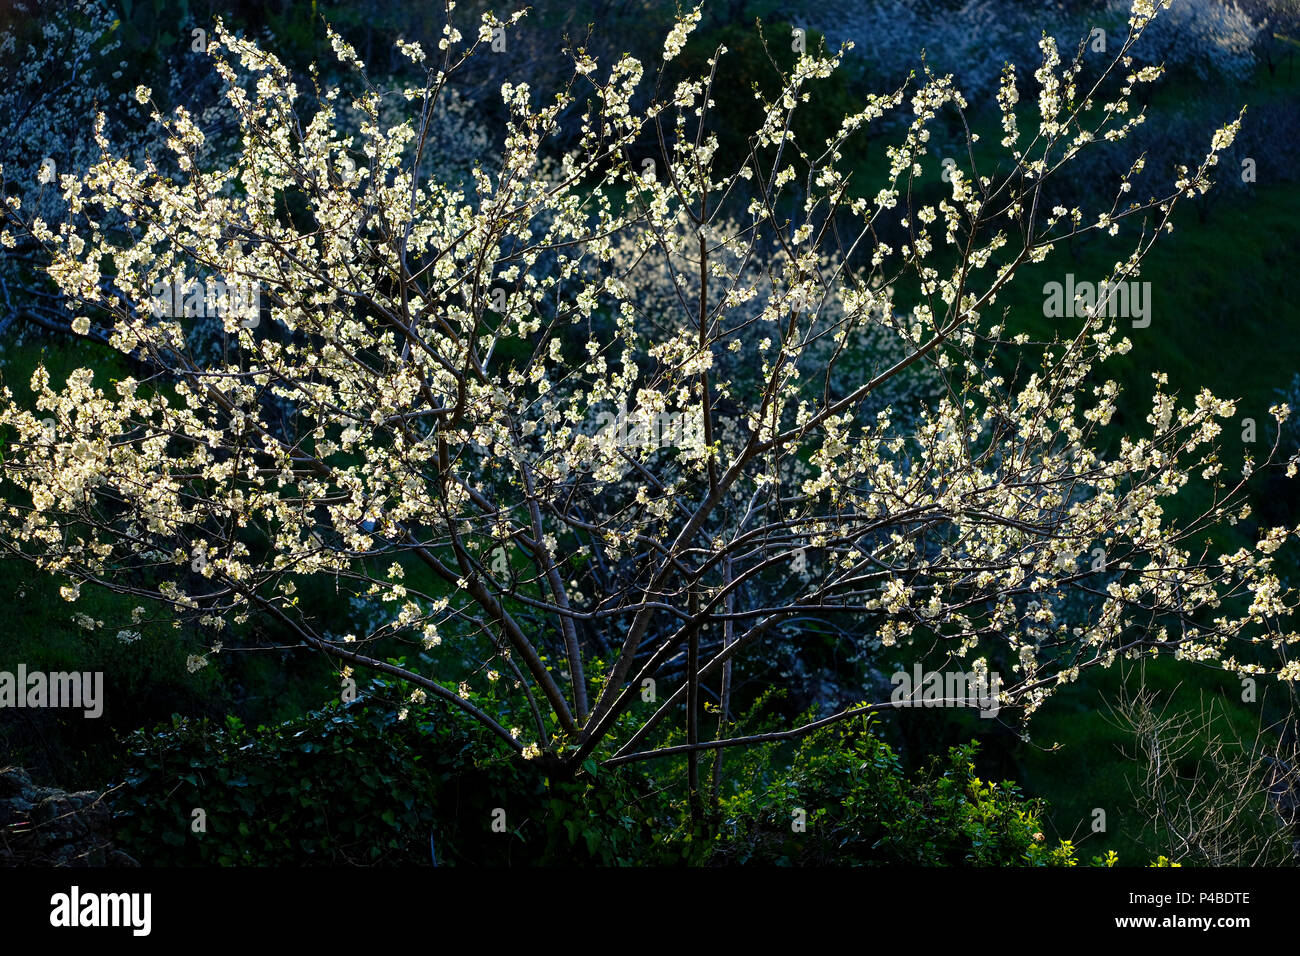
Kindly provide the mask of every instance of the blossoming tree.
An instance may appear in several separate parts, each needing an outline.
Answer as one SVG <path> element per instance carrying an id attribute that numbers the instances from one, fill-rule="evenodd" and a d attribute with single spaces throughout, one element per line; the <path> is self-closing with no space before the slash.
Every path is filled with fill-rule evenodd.
<path id="1" fill-rule="evenodd" d="M 994 308 L 999 292 L 1070 236 L 1093 229 L 1139 237 L 1108 279 L 1129 281 L 1182 198 L 1205 190 L 1241 119 L 1219 131 L 1196 169 L 1180 169 L 1166 194 L 1135 199 L 1127 175 L 1104 210 L 1051 206 L 1051 185 L 1080 151 L 1115 148 L 1142 119 L 1128 99 L 1160 74 L 1128 60 L 1154 10 L 1136 0 L 1126 40 L 1102 75 L 1083 86 L 1081 59 L 1063 60 L 1045 36 L 1030 112 L 1019 101 L 1032 84 L 1009 66 L 1000 82 L 1001 148 L 994 163 L 967 154 L 942 166 L 927 148 L 931 125 L 968 107 L 949 77 L 933 76 L 865 100 L 824 142 L 796 142 L 790 119 L 846 53 L 800 52 L 738 169 L 714 169 L 712 76 L 665 82 L 700 13 L 684 14 L 667 39 L 655 89 L 630 56 L 605 69 L 576 49 L 571 84 L 550 92 L 506 82 L 501 91 L 511 116 L 494 163 L 451 183 L 425 174 L 430 118 L 464 62 L 516 26 L 488 15 L 471 43 L 448 21 L 438 53 L 399 43 L 425 81 L 395 91 L 374 87 L 354 50 L 330 32 L 354 95 L 312 73 L 310 96 L 272 54 L 218 27 L 209 51 L 243 131 L 233 162 L 210 169 L 196 160 L 205 134 L 185 110 L 154 114 L 167 148 L 139 166 L 115 155 L 106 135 L 89 174 L 59 179 L 67 216 L 48 223 L 8 198 L 3 242 L 36 241 L 81 333 L 98 332 L 138 373 L 110 383 L 86 367 L 55 383 L 44 369 L 0 395 L 5 491 L 0 534 L 6 548 L 65 580 L 69 602 L 92 584 L 135 596 L 212 635 L 213 652 L 255 639 L 259 619 L 337 661 L 345 681 L 358 669 L 389 673 L 488 727 L 506 747 L 558 774 L 594 758 L 611 764 L 685 753 L 695 794 L 702 755 L 892 705 L 875 700 L 758 737 L 734 730 L 732 672 L 784 630 L 811 622 L 878 655 L 938 653 L 974 674 L 1002 670 L 999 706 L 1031 713 L 1059 686 L 1127 654 L 1158 653 L 1296 681 L 1300 664 L 1285 663 L 1295 596 L 1273 572 L 1274 553 L 1296 529 L 1269 528 L 1254 547 L 1220 554 L 1202 533 L 1237 514 L 1246 476 L 1227 476 L 1214 441 L 1235 405 L 1204 392 L 1183 405 L 1158 380 L 1144 428 L 1113 434 L 1119 389 L 1102 371 L 1133 344 L 1103 302 L 1085 307 L 1048 343 L 1011 333 Z M 387 613 L 363 634 L 339 634 L 305 595 L 319 581 L 378 603 Z M 868 124 L 892 124 L 893 143 L 872 189 L 846 175 L 845 145 Z M 192 278 L 253 286 L 256 304 L 235 309 L 209 286 L 159 309 L 157 292 Z M 548 151 L 561 114 L 585 102 L 577 151 Z M 1195 519 L 1172 520 L 1166 506 L 1194 482 L 1210 502 Z M 229 346 L 214 358 L 190 348 L 196 326 L 217 321 Z M 338 121 L 345 104 L 366 118 L 354 136 Z"/>

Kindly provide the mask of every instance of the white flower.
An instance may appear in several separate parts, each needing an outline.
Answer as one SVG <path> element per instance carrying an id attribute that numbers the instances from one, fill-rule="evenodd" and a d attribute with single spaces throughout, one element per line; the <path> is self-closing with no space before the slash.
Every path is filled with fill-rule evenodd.
<path id="1" fill-rule="evenodd" d="M 665 41 L 663 57 L 664 61 L 672 61 L 682 50 L 688 37 L 700 20 L 701 10 L 698 5 L 694 10 L 683 19 L 677 21 Z"/>
<path id="2" fill-rule="evenodd" d="M 427 624 L 423 630 L 422 635 L 422 644 L 425 649 L 431 649 L 441 644 L 441 638 L 437 631 L 436 625 L 432 624 Z"/>
<path id="3" fill-rule="evenodd" d="M 397 39 L 396 45 L 403 55 L 415 63 L 423 62 L 426 57 L 425 52 L 419 43 L 414 41 L 409 42 L 402 39 Z"/>

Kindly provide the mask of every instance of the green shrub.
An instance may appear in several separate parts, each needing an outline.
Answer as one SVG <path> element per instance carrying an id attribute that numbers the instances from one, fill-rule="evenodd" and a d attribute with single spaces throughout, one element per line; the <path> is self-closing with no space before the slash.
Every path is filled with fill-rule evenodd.
<path id="1" fill-rule="evenodd" d="M 775 747 L 759 747 L 729 763 L 733 792 L 720 801 L 711 839 L 693 838 L 683 796 L 657 789 L 644 764 L 606 770 L 589 761 L 574 779 L 549 779 L 531 762 L 507 755 L 477 726 L 457 720 L 440 705 L 404 703 L 400 686 L 377 681 L 366 695 L 349 705 L 337 704 L 284 723 L 250 730 L 234 717 L 221 724 L 177 718 L 152 732 L 137 731 L 127 740 L 126 779 L 114 795 L 116 844 L 146 865 L 429 865 L 507 865 L 703 863 L 721 865 L 1076 865 L 1075 850 L 1067 840 L 1050 846 L 1041 833 L 1041 803 L 1025 799 L 1013 785 L 985 782 L 974 774 L 975 743 L 957 747 L 910 780 L 891 748 L 864 723 L 822 730 L 798 746 L 788 767 L 775 760 Z M 806 830 L 796 833 L 791 817 L 799 808 L 806 813 Z M 195 833 L 195 811 L 202 809 L 206 827 Z"/>
<path id="2" fill-rule="evenodd" d="M 650 842 L 627 774 L 586 772 L 569 781 L 549 781 L 529 762 L 507 756 L 478 728 L 460 723 L 439 704 L 393 704 L 399 698 L 396 686 L 377 681 L 366 695 L 347 705 L 337 704 L 278 725 L 249 730 L 234 716 L 224 724 L 174 718 L 171 724 L 129 736 L 126 781 L 115 797 L 117 842 L 145 865 L 372 865 L 429 864 L 435 855 L 438 865 L 501 865 L 538 863 L 625 864 Z M 193 831 L 196 808 L 203 810 L 207 832 Z"/>
<path id="3" fill-rule="evenodd" d="M 796 750 L 790 768 L 770 777 L 765 787 L 745 789 L 721 802 L 721 825 L 713 862 L 727 864 L 825 865 L 1075 865 L 1075 850 L 1067 840 L 1053 847 L 1043 836 L 1040 820 L 1044 807 L 1037 801 L 1025 799 L 1013 784 L 987 782 L 975 775 L 976 742 L 950 749 L 944 759 L 934 759 L 925 771 L 909 781 L 893 749 L 872 733 L 868 720 L 828 728 L 809 736 Z M 804 832 L 795 829 L 798 811 L 803 815 Z"/>

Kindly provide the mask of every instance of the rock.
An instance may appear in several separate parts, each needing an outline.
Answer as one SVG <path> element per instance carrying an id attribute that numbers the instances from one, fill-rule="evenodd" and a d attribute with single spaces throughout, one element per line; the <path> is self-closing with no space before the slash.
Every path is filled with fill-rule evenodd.
<path id="1" fill-rule="evenodd" d="M 68 792 L 51 787 L 36 786 L 22 767 L 0 768 L 0 866 L 139 866 L 135 859 L 112 846 L 112 812 L 101 793 L 93 791 Z"/>

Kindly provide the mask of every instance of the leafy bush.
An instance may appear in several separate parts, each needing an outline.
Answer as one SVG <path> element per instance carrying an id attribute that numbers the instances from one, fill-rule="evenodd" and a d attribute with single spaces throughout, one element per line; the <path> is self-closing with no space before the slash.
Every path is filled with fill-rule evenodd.
<path id="1" fill-rule="evenodd" d="M 224 725 L 174 718 L 170 725 L 133 734 L 127 741 L 129 771 L 115 800 L 118 844 L 146 865 L 373 865 L 436 864 L 625 863 L 650 842 L 625 776 L 599 772 L 600 783 L 587 771 L 578 778 L 553 783 L 522 759 L 493 756 L 481 731 L 448 719 L 442 707 L 409 703 L 398 707 L 382 699 L 393 686 L 377 681 L 370 693 L 347 705 L 333 705 L 279 725 L 251 730 L 233 716 Z M 207 832 L 193 832 L 196 808 L 204 811 Z"/>
<path id="2" fill-rule="evenodd" d="M 924 772 L 909 780 L 892 748 L 875 734 L 866 720 L 852 725 L 830 727 L 809 737 L 796 751 L 791 767 L 768 780 L 766 786 L 747 789 L 722 802 L 723 823 L 713 862 L 728 864 L 822 865 L 1076 865 L 1075 849 L 1068 840 L 1052 846 L 1041 832 L 1042 803 L 1024 798 L 1014 784 L 986 782 L 975 775 L 976 742 L 950 749 L 945 759 L 936 758 Z M 805 832 L 795 830 L 799 811 L 803 811 Z"/>
<path id="3" fill-rule="evenodd" d="M 1041 835 L 1041 803 L 1024 799 L 1013 785 L 985 782 L 974 775 L 975 743 L 957 748 L 916 778 L 908 779 L 896 754 L 864 724 L 816 733 L 798 748 L 790 766 L 781 769 L 771 748 L 761 748 L 740 758 L 759 772 L 746 787 L 721 801 L 714 841 L 692 841 L 685 807 L 634 769 L 605 770 L 590 761 L 574 779 L 548 779 L 525 760 L 495 756 L 480 729 L 444 718 L 438 707 L 385 701 L 392 685 L 376 682 L 370 694 L 349 705 L 333 705 L 286 723 L 251 731 L 233 716 L 224 725 L 178 718 L 152 732 L 137 731 L 127 742 L 129 771 L 114 799 L 116 844 L 146 865 L 429 865 L 595 864 L 618 865 L 709 861 L 713 865 L 1075 865 L 1075 850 L 1067 840 L 1051 847 Z M 793 832 L 790 818 L 795 807 L 807 811 L 807 832 Z M 206 833 L 192 830 L 195 809 L 204 810 Z"/>

